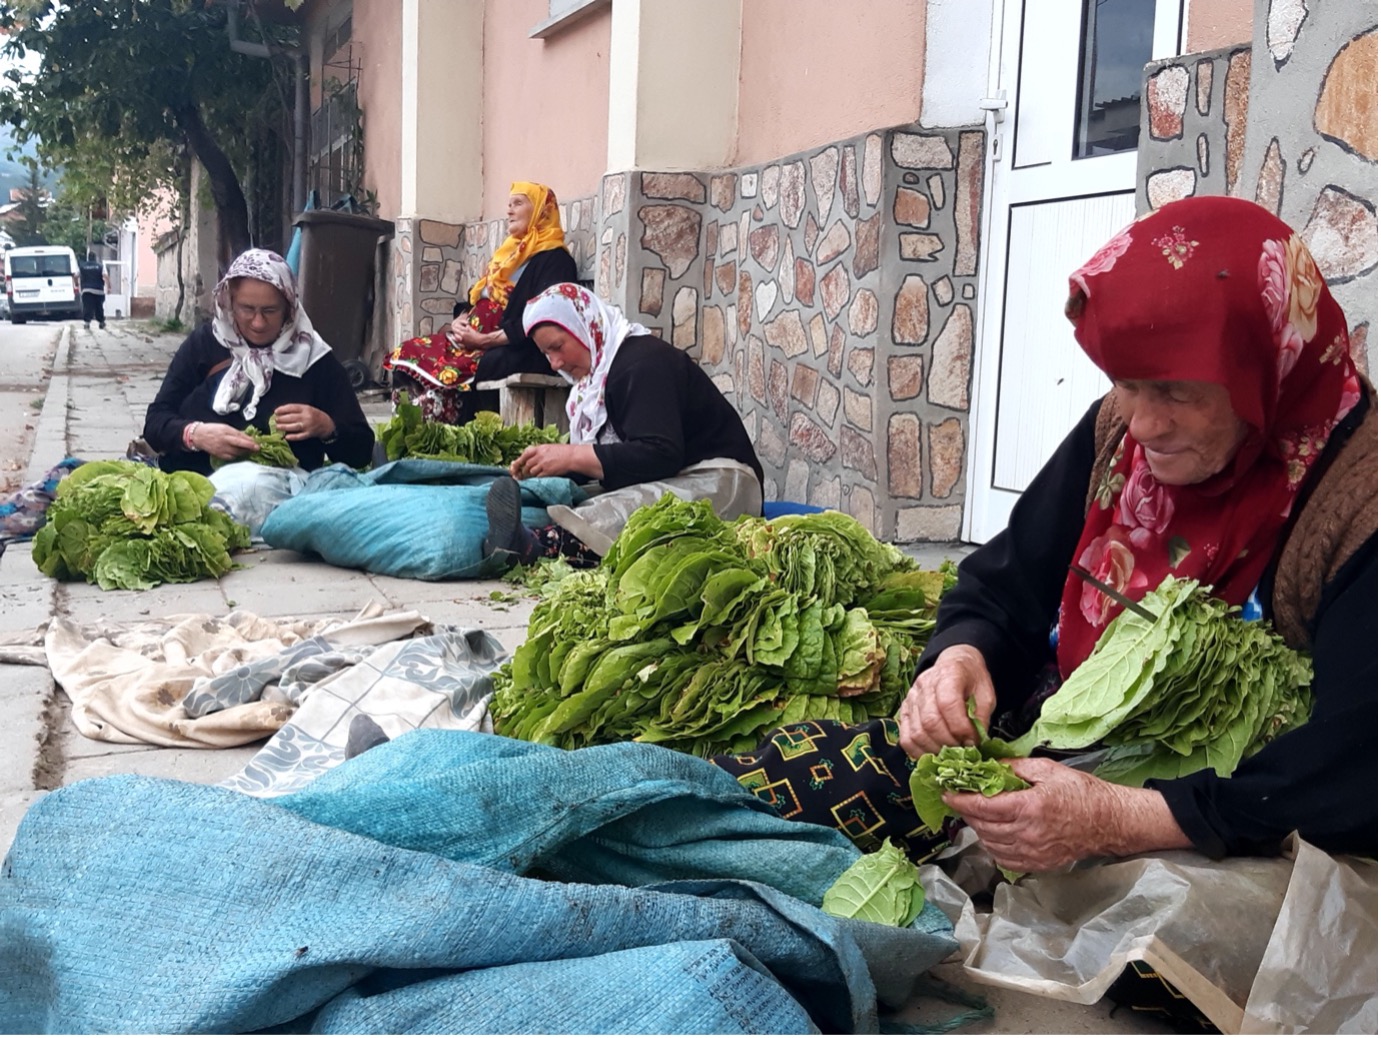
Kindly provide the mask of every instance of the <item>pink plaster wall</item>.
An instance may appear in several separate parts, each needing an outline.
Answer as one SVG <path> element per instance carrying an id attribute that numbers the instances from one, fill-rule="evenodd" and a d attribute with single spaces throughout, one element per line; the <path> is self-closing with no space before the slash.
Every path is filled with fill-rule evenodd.
<path id="1" fill-rule="evenodd" d="M 836 0 L 754 0 L 742 6 L 742 40 L 735 166 L 766 161 L 824 143 L 854 136 L 872 129 L 914 121 L 919 117 L 924 58 L 925 0 L 871 0 L 867 5 L 842 5 Z"/>
<path id="2" fill-rule="evenodd" d="M 1251 42 L 1253 26 L 1253 0 L 1191 0 L 1188 7 L 1185 52 L 1190 54 Z"/>
<path id="3" fill-rule="evenodd" d="M 378 195 L 378 217 L 392 219 L 399 215 L 401 206 L 402 19 L 400 5 L 394 0 L 355 0 L 353 7 L 351 37 L 354 55 L 363 62 L 359 86 L 359 103 L 364 114 L 365 150 L 365 186 Z"/>
<path id="4" fill-rule="evenodd" d="M 525 180 L 548 184 L 562 201 L 593 195 L 598 189 L 606 167 L 608 136 L 610 9 L 606 6 L 546 40 L 529 39 L 528 32 L 548 17 L 548 0 L 486 0 L 484 43 L 484 217 L 502 216 L 511 181 Z"/>

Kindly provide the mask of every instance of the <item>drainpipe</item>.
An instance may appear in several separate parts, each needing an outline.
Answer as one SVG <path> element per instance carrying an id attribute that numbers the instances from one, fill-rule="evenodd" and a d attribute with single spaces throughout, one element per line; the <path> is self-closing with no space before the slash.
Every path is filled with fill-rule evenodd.
<path id="1" fill-rule="evenodd" d="M 308 53 L 305 47 L 271 48 L 265 44 L 242 40 L 239 34 L 239 13 L 241 0 L 232 0 L 227 5 L 227 28 L 232 51 L 250 56 L 269 59 L 277 53 L 292 58 L 295 72 L 294 81 L 293 143 L 291 181 L 292 213 L 302 212 L 306 200 L 306 163 L 308 127 L 309 85 L 310 70 Z"/>

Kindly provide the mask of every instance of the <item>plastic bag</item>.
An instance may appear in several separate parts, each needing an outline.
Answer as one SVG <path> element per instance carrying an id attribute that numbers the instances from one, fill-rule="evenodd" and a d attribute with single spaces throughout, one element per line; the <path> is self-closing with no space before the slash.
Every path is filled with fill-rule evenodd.
<path id="1" fill-rule="evenodd" d="M 966 977 L 979 982 L 1089 1006 L 1101 998 L 1129 962 L 1143 961 L 1173 985 L 1224 1033 L 1335 1033 L 1341 1030 L 1375 1033 L 1377 1024 L 1377 890 L 1375 862 L 1327 855 L 1296 837 L 1283 857 L 1212 860 L 1191 851 L 1167 852 L 1036 876 L 995 888 L 991 912 L 980 912 L 962 888 L 935 864 L 920 867 L 928 897 L 954 919 Z"/>
<path id="2" fill-rule="evenodd" d="M 266 466 L 251 462 L 236 462 L 219 467 L 209 478 L 216 490 L 215 501 L 221 503 L 233 518 L 247 526 L 254 541 L 262 541 L 260 530 L 270 514 L 278 505 L 300 492 L 305 484 L 307 473 L 301 468 L 286 469 Z"/>

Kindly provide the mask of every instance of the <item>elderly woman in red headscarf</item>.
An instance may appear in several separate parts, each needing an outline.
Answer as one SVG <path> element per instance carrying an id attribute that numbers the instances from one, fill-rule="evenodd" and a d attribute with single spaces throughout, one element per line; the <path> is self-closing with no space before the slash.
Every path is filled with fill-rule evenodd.
<path id="1" fill-rule="evenodd" d="M 1354 368 L 1345 321 L 1304 244 L 1286 225 L 1252 202 L 1195 197 L 1165 206 L 1120 232 L 1071 277 L 1067 309 L 1078 343 L 1115 385 L 1070 433 L 1018 501 L 1005 531 L 964 559 L 898 716 L 859 727 L 814 721 L 811 755 L 783 753 L 770 737 L 752 753 L 714 761 L 766 790 L 791 784 L 795 818 L 832 826 L 861 817 L 872 840 L 889 835 L 918 859 L 934 852 L 940 839 L 920 825 L 906 790 L 912 756 L 979 741 L 971 716 L 1010 739 L 1031 726 L 1044 698 L 1084 660 L 1121 608 L 1070 571 L 1077 564 L 1134 601 L 1172 574 L 1210 585 L 1218 597 L 1269 619 L 1289 645 L 1313 654 L 1315 703 L 1310 721 L 1267 744 L 1224 779 L 1210 769 L 1137 788 L 1115 785 L 1045 757 L 1011 762 L 1030 788 L 996 795 L 945 795 L 1001 866 L 1024 873 L 1054 869 L 1077 860 L 1194 846 L 1211 857 L 1275 852 L 1293 830 L 1324 850 L 1375 855 L 1377 847 L 1377 422 L 1375 392 Z M 865 739 L 870 768 L 837 766 L 818 792 L 811 773 L 825 757 L 858 760 Z"/>
<path id="2" fill-rule="evenodd" d="M 1120 232 L 1071 277 L 1067 311 L 1080 346 L 1114 383 L 1057 450 L 1014 508 L 1008 529 L 965 560 L 899 716 L 901 746 L 913 755 L 977 741 L 967 705 L 983 723 L 1017 716 L 1044 667 L 1067 679 L 1120 610 L 1068 568 L 1077 563 L 1135 601 L 1169 574 L 1198 579 L 1230 604 L 1256 603 L 1290 646 L 1313 653 L 1315 706 L 1309 722 L 1271 742 L 1225 779 L 1208 770 L 1141 789 L 1113 785 L 1046 758 L 1012 762 L 1031 788 L 994 797 L 950 794 L 948 798 L 1000 864 L 1019 871 L 1049 870 L 1082 858 L 1194 846 L 1212 856 L 1274 852 L 1292 830 L 1328 851 L 1377 853 L 1377 424 L 1375 392 L 1354 368 L 1345 320 L 1304 244 L 1284 223 L 1251 202 L 1225 198 L 1192 198 L 1165 206 Z"/>
<path id="3" fill-rule="evenodd" d="M 576 263 L 566 247 L 556 196 L 548 186 L 529 182 L 513 182 L 507 206 L 507 236 L 490 259 L 484 275 L 473 285 L 467 300 L 457 303 L 452 324 L 442 332 L 405 341 L 386 358 L 383 366 L 392 372 L 395 403 L 400 389 L 408 392 L 427 420 L 463 425 L 480 410 L 499 410 L 497 391 L 473 392 L 473 385 L 524 372 L 551 374 L 545 358 L 523 328 L 522 317 L 526 303 L 551 285 L 577 279 Z"/>

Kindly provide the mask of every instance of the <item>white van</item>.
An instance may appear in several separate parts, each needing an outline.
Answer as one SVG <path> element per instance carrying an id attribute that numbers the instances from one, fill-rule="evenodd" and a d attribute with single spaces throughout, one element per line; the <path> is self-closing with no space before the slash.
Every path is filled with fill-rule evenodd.
<path id="1" fill-rule="evenodd" d="M 10 321 L 15 324 L 23 324 L 29 317 L 81 318 L 82 310 L 76 254 L 71 248 L 63 246 L 14 247 L 4 253 L 5 293 L 9 303 Z"/>

